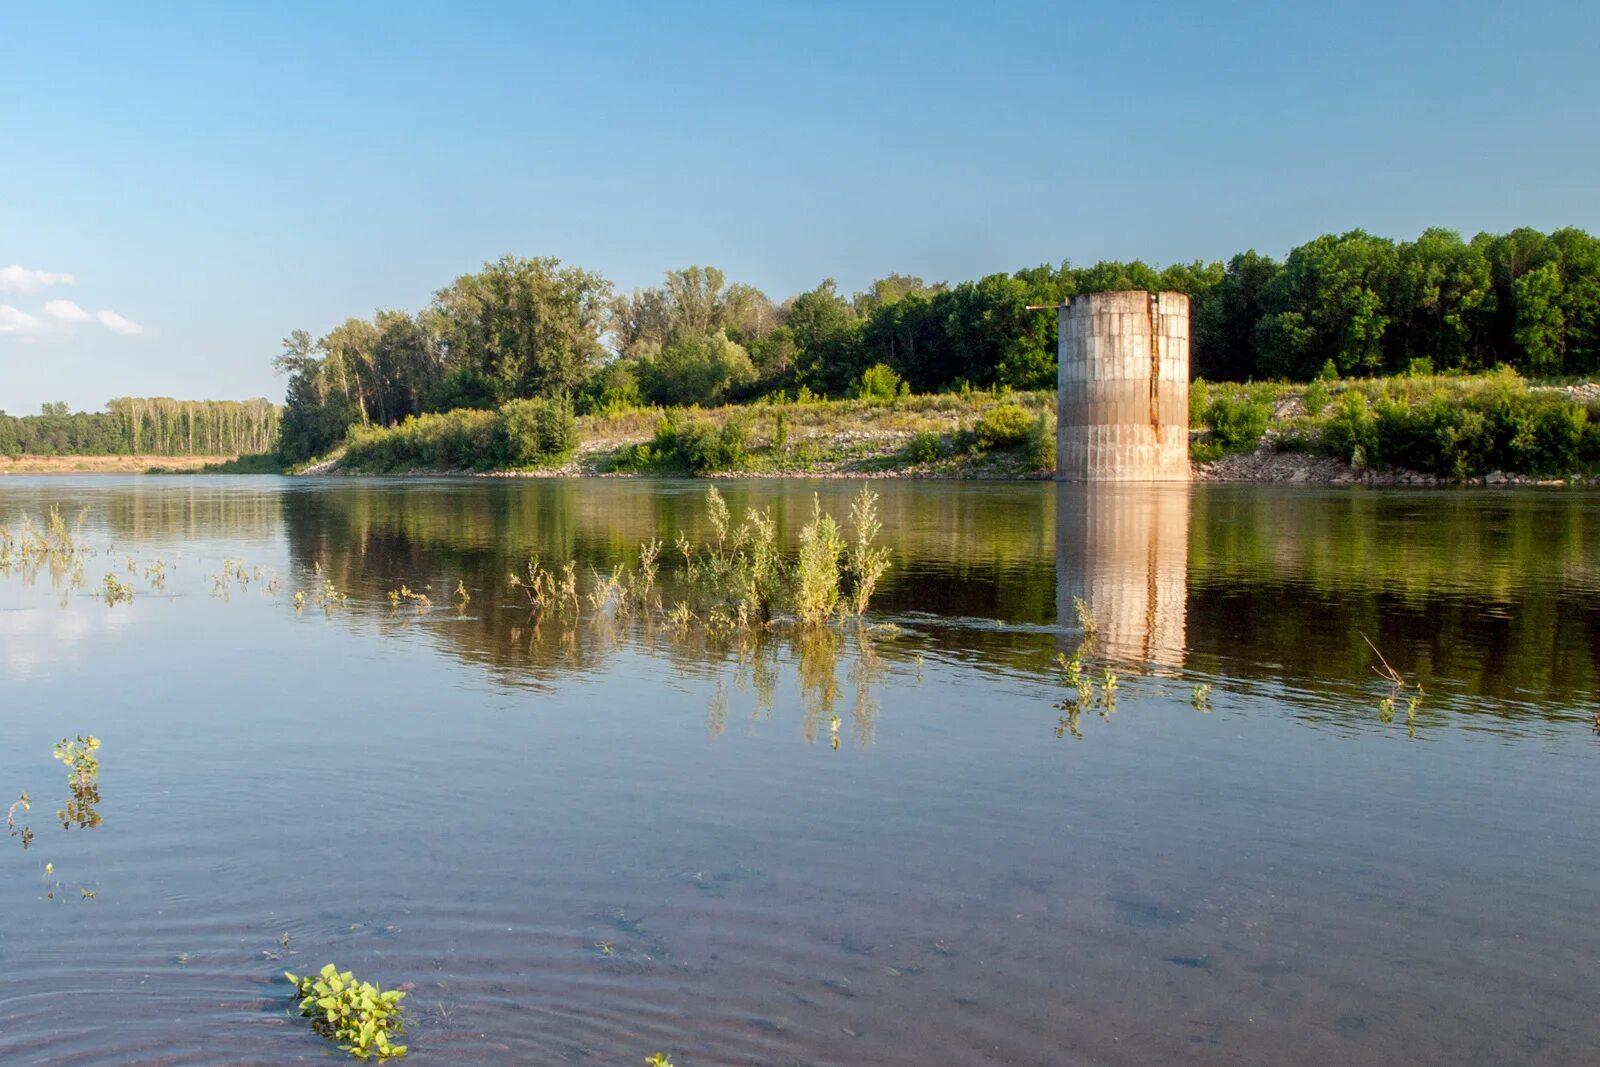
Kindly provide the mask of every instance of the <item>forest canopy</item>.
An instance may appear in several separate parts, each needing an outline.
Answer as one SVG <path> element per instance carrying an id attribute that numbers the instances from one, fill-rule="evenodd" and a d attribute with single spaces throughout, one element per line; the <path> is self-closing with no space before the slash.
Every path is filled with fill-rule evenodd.
<path id="1" fill-rule="evenodd" d="M 415 414 L 497 406 L 513 399 L 568 397 L 580 413 L 647 405 L 708 405 L 776 395 L 854 396 L 889 371 L 916 393 L 976 388 L 1049 389 L 1055 380 L 1057 318 L 1027 306 L 1058 303 L 1077 294 L 1122 289 L 1175 290 L 1191 295 L 1194 319 L 1191 373 L 1213 380 L 1289 379 L 1428 371 L 1449 374 L 1506 365 L 1530 377 L 1588 375 L 1600 370 L 1600 239 L 1570 227 L 1547 234 L 1529 229 L 1464 238 L 1451 230 L 1429 229 L 1413 241 L 1397 241 L 1360 231 L 1324 235 L 1293 249 L 1283 261 L 1249 250 L 1222 262 L 1153 266 L 1142 261 L 1044 265 L 952 284 L 894 273 L 849 296 L 831 279 L 780 302 L 708 265 L 668 271 L 660 285 L 620 294 L 600 275 L 548 259 L 504 258 L 449 284 L 416 314 L 383 309 L 370 320 L 351 319 L 318 340 L 299 330 L 286 339 L 276 366 L 290 376 L 281 443 L 285 460 L 299 461 L 333 447 L 353 425 L 389 425 Z"/>
<path id="2" fill-rule="evenodd" d="M 1361 231 L 1318 236 L 1278 260 L 1251 250 L 1217 262 L 1154 266 L 1141 261 L 1043 265 L 952 284 L 892 273 L 849 295 L 831 279 L 780 302 L 708 265 L 667 271 L 660 285 L 619 293 L 607 278 L 552 258 L 505 257 L 450 282 L 417 312 L 389 309 L 344 321 L 320 337 L 298 329 L 285 338 L 273 365 L 287 377 L 285 404 L 122 398 L 101 414 L 70 414 L 60 404 L 23 419 L 0 415 L 0 452 L 224 453 L 274 450 L 289 464 L 303 461 L 343 442 L 353 427 L 389 426 L 420 414 L 495 408 L 520 399 L 562 400 L 580 413 L 742 402 L 769 396 L 878 396 L 888 390 L 1052 389 L 1056 376 L 1057 316 L 1028 306 L 1057 304 L 1078 294 L 1122 289 L 1177 290 L 1192 298 L 1191 374 L 1217 382 L 1468 372 L 1503 366 L 1537 379 L 1600 373 L 1600 239 L 1568 227 L 1547 234 L 1528 228 L 1464 239 L 1454 231 L 1431 228 L 1412 241 L 1397 241 Z"/>
<path id="3" fill-rule="evenodd" d="M 230 455 L 273 450 L 278 439 L 279 407 L 264 398 L 242 401 L 182 401 L 169 398 L 120 398 L 109 401 L 103 413 L 70 412 L 66 402 L 46 402 L 38 415 L 16 417 L 0 412 L 0 455 Z"/>

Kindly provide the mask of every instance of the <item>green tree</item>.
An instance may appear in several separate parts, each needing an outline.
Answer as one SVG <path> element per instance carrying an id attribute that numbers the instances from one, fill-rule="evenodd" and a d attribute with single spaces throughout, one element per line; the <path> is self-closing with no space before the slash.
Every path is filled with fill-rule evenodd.
<path id="1" fill-rule="evenodd" d="M 1561 272 L 1558 263 L 1551 261 L 1522 275 L 1513 283 L 1513 296 L 1516 309 L 1514 339 L 1526 354 L 1526 370 L 1535 374 L 1559 374 L 1562 368 L 1565 351 L 1565 318 L 1563 312 L 1563 289 Z"/>
<path id="2" fill-rule="evenodd" d="M 786 324 L 793 334 L 796 347 L 795 368 L 801 382 L 817 392 L 829 395 L 842 395 L 859 372 L 857 361 L 860 324 L 852 303 L 838 293 L 835 281 L 830 278 L 814 289 L 797 296 L 789 307 Z"/>
<path id="3" fill-rule="evenodd" d="M 1216 284 L 1192 295 L 1192 373 L 1212 381 L 1243 381 L 1256 374 L 1253 334 L 1261 315 L 1261 294 L 1283 267 L 1273 259 L 1251 250 L 1234 256 L 1222 270 Z"/>
<path id="4" fill-rule="evenodd" d="M 747 352 L 720 330 L 712 334 L 678 333 L 660 352 L 643 355 L 633 366 L 640 390 L 650 402 L 667 405 L 714 404 L 733 398 L 756 381 L 756 373 Z"/>
<path id="5" fill-rule="evenodd" d="M 1261 291 L 1262 317 L 1253 333 L 1259 371 L 1265 376 L 1308 380 L 1325 360 L 1332 358 L 1342 375 L 1376 373 L 1384 369 L 1384 335 L 1390 321 L 1382 295 L 1391 289 L 1395 258 L 1393 242 L 1356 230 L 1343 235 L 1325 235 L 1292 250 L 1283 267 Z"/>
<path id="6" fill-rule="evenodd" d="M 574 393 L 606 354 L 600 338 L 611 305 L 611 284 L 598 275 L 575 267 L 563 267 L 556 258 L 522 258 L 506 256 L 475 274 L 463 275 L 436 294 L 427 322 L 437 334 L 443 372 L 474 372 L 492 385 L 499 400 Z"/>

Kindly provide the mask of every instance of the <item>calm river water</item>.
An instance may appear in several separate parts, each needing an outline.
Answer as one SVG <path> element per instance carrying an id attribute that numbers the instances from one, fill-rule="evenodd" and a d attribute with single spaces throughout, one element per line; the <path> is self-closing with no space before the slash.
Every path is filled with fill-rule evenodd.
<path id="1" fill-rule="evenodd" d="M 680 1067 L 735 1064 L 1600 1063 L 1600 856 L 1594 828 L 1600 797 L 1600 495 L 1575 491 L 1428 492 L 1206 487 L 1096 491 L 1043 484 L 878 483 L 892 569 L 868 621 L 808 635 L 786 626 L 753 643 L 637 618 L 534 619 L 505 576 L 531 556 L 605 572 L 656 538 L 704 534 L 704 482 L 70 477 L 0 479 L 0 524 L 59 509 L 92 549 L 76 589 L 68 572 L 0 570 L 0 807 L 25 790 L 34 801 L 0 845 L 0 1064 L 326 1064 L 325 1045 L 296 1017 L 281 972 L 333 963 L 408 994 L 410 1063 L 637 1065 L 662 1050 Z M 733 481 L 722 486 L 733 509 L 769 505 L 792 539 L 817 492 L 840 515 L 855 485 Z M 1086 661 L 1098 688 L 1108 666 L 1118 674 L 1116 701 L 1069 714 L 1057 655 L 1080 648 L 1073 596 L 1092 605 L 1099 632 Z M 53 815 L 71 797 L 53 743 L 79 733 L 101 738 L 98 820 Z M 1424 698 L 1388 714 L 1368 639 Z M 133 601 L 107 605 L 105 575 L 132 586 Z M 401 584 L 433 601 L 388 603 Z"/>

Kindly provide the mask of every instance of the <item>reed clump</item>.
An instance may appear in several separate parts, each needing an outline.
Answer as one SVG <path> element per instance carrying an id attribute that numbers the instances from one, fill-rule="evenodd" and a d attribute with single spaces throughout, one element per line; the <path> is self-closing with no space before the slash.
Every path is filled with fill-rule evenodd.
<path id="1" fill-rule="evenodd" d="M 608 574 L 596 573 L 581 596 L 575 567 L 570 561 L 555 572 L 534 556 L 522 571 L 509 574 L 508 585 L 524 595 L 533 614 L 552 612 L 577 615 L 584 600 L 593 615 L 642 613 L 680 629 L 698 621 L 714 632 L 767 627 L 787 614 L 803 626 L 819 626 L 832 620 L 863 616 L 891 562 L 890 549 L 877 543 L 881 528 L 876 509 L 877 495 L 865 488 L 854 498 L 850 514 L 850 538 L 814 495 L 811 518 L 801 530 L 793 557 L 785 552 L 771 509 L 747 509 L 737 522 L 721 493 L 713 486 L 705 494 L 711 537 L 697 542 L 681 532 L 675 544 L 680 596 L 669 611 L 663 607 L 657 584 L 662 544 L 657 539 L 641 544 L 636 565 L 619 564 Z"/>

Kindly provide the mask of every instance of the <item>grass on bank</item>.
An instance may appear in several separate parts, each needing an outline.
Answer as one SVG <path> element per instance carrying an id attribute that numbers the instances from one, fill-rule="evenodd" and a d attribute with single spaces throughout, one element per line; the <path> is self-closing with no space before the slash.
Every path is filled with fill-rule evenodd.
<path id="1" fill-rule="evenodd" d="M 765 402 L 709 408 L 642 408 L 576 417 L 563 401 L 519 400 L 493 411 L 467 409 L 409 418 L 396 426 L 356 428 L 336 458 L 339 470 L 363 473 L 512 470 L 661 475 L 859 473 L 902 471 L 953 477 L 982 473 L 1028 478 L 1054 470 L 1055 461 L 1054 392 L 978 392 L 866 399 Z M 1260 448 L 1329 456 L 1362 468 L 1403 468 L 1455 479 L 1476 479 L 1492 471 L 1553 477 L 1600 472 L 1600 391 L 1528 382 L 1509 370 L 1473 376 L 1412 375 L 1377 379 L 1321 379 L 1308 383 L 1191 383 L 1192 457 L 1201 462 Z M 269 473 L 283 470 L 274 456 L 246 456 L 205 469 L 222 473 Z"/>
<path id="2" fill-rule="evenodd" d="M 806 473 L 843 468 L 862 473 L 916 468 L 929 473 L 958 473 L 976 463 L 999 462 L 1020 475 L 1054 470 L 1054 392 L 1022 393 L 971 393 L 865 399 L 768 402 L 707 408 L 639 408 L 575 418 L 564 401 L 522 400 L 491 411 L 470 409 L 410 417 L 395 426 L 354 428 L 342 449 L 293 470 L 320 469 L 331 459 L 342 472 L 399 473 L 414 471 L 528 471 L 570 469 L 581 452 L 583 472 L 677 475 Z"/>

